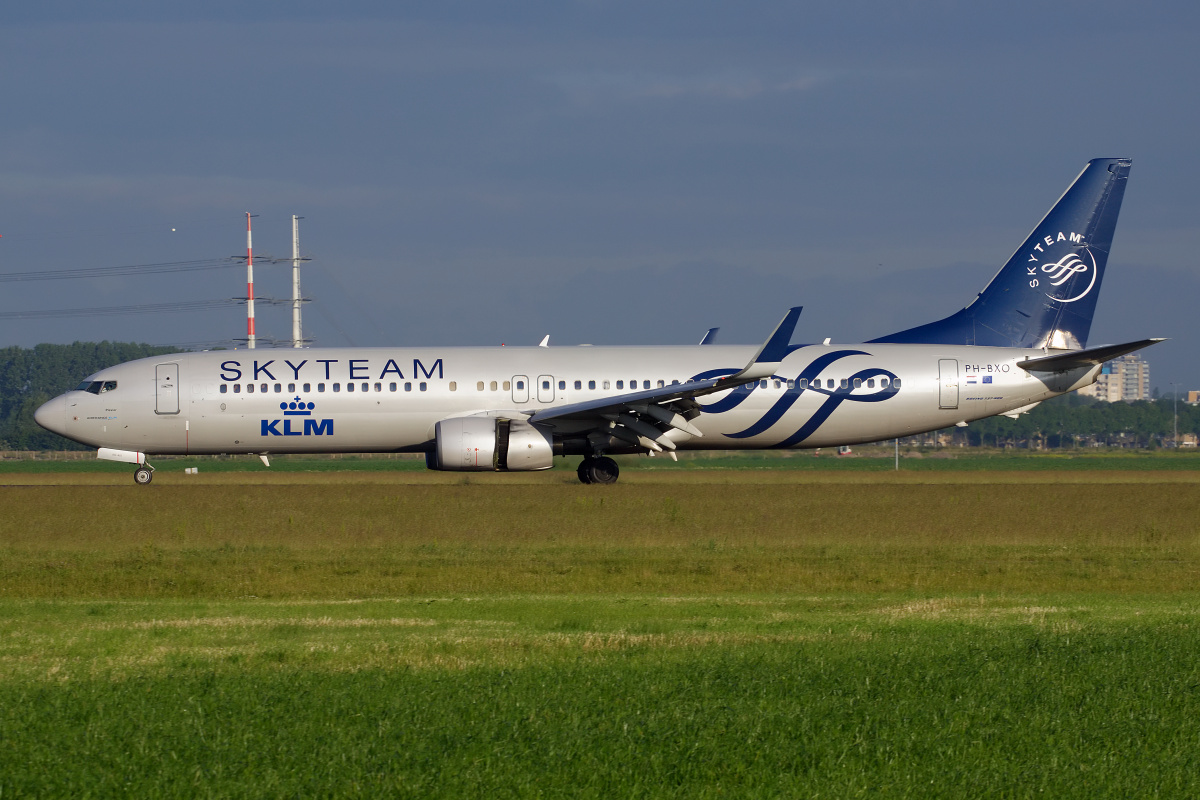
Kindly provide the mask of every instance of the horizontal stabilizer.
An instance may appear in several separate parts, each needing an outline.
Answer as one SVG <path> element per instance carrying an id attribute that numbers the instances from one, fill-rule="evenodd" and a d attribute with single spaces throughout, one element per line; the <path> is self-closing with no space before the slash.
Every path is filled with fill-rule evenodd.
<path id="1" fill-rule="evenodd" d="M 1160 337 L 1128 343 L 1104 346 L 1050 355 L 1017 362 L 1017 366 L 1030 371 L 1049 372 L 1063 371 L 1097 365 L 1166 340 Z"/>

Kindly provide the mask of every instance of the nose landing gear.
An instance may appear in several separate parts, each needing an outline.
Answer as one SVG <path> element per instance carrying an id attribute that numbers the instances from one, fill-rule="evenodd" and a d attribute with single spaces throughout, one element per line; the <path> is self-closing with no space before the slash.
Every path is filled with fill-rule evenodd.
<path id="1" fill-rule="evenodd" d="M 153 475 L 154 468 L 148 464 L 143 464 L 136 469 L 134 475 L 135 484 L 143 485 L 147 485 L 151 483 Z"/>
<path id="2" fill-rule="evenodd" d="M 585 484 L 611 484 L 616 482 L 619 476 L 619 467 L 613 459 L 608 457 L 587 457 L 582 461 L 577 469 L 577 474 L 580 481 Z"/>

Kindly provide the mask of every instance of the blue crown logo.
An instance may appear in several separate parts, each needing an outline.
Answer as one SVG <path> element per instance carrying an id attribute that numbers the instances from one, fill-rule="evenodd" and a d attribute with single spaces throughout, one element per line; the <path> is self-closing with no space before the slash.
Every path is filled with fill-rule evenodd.
<path id="1" fill-rule="evenodd" d="M 292 402 L 281 402 L 280 407 L 285 416 L 309 416 L 316 405 L 312 402 L 303 403 L 298 395 Z"/>

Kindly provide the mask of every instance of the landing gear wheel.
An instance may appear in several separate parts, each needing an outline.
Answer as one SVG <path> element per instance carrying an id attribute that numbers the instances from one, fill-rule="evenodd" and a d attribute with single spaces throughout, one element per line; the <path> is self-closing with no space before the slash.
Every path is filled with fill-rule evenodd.
<path id="1" fill-rule="evenodd" d="M 142 485 L 147 485 L 151 483 L 153 475 L 153 471 L 149 468 L 144 466 L 137 469 L 134 474 L 135 483 Z"/>
<path id="2" fill-rule="evenodd" d="M 591 484 L 593 481 L 591 475 L 591 467 L 594 462 L 593 458 L 586 458 L 580 462 L 577 471 L 577 475 L 580 482 L 584 484 Z"/>
<path id="3" fill-rule="evenodd" d="M 601 484 L 612 484 L 616 482 L 619 476 L 619 468 L 616 462 L 612 458 L 606 457 L 601 457 L 593 460 L 589 470 L 589 475 L 592 483 Z"/>

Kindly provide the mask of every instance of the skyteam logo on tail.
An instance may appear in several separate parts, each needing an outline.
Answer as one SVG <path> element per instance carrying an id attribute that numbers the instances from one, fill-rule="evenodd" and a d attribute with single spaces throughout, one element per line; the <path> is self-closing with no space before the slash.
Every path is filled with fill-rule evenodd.
<path id="1" fill-rule="evenodd" d="M 1027 270 L 1030 288 L 1042 288 L 1048 298 L 1063 303 L 1074 302 L 1083 298 L 1094 288 L 1098 272 L 1095 259 L 1079 233 L 1072 232 L 1068 235 L 1061 231 L 1056 236 L 1050 235 L 1042 237 L 1029 255 Z M 1055 260 L 1046 261 L 1059 251 L 1061 242 L 1067 250 Z"/>
<path id="2" fill-rule="evenodd" d="M 315 420 L 311 418 L 315 406 L 314 402 L 304 402 L 297 396 L 293 401 L 279 403 L 284 419 L 261 420 L 261 436 L 317 436 L 333 434 L 333 419 Z M 298 427 L 301 421 L 296 417 L 309 417 L 303 420 L 302 428 L 293 429 L 293 421 Z"/>

